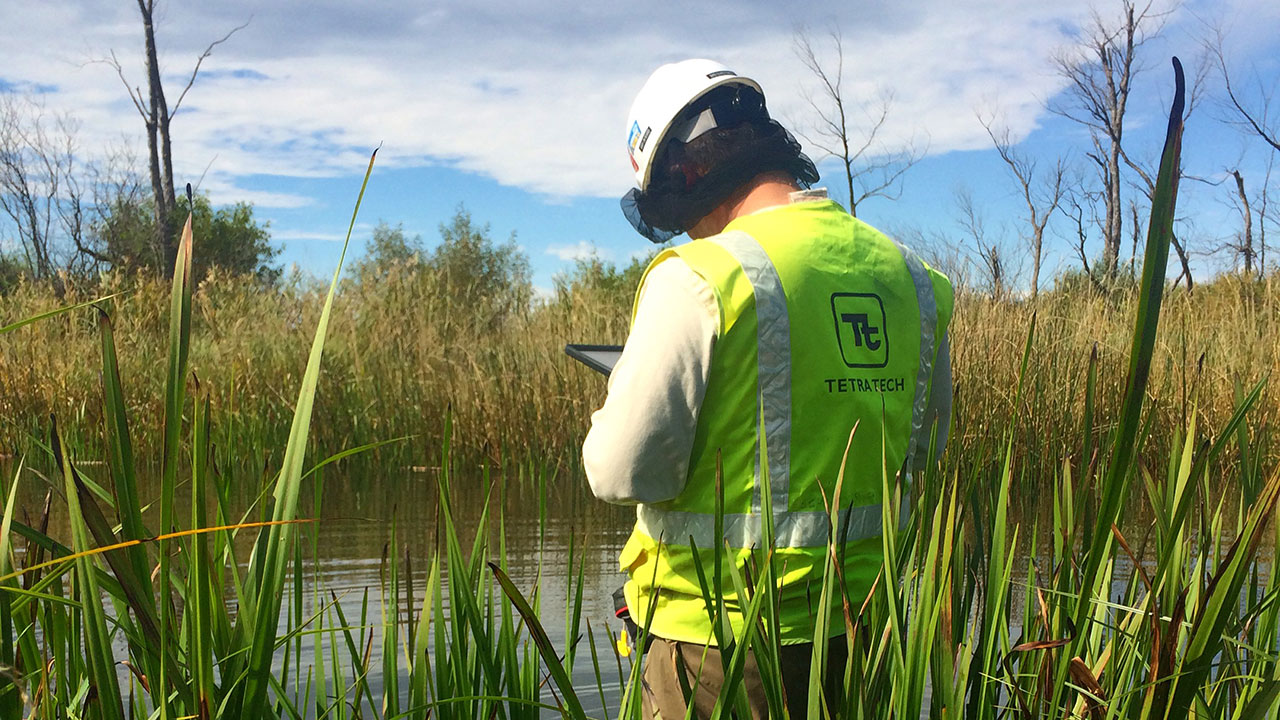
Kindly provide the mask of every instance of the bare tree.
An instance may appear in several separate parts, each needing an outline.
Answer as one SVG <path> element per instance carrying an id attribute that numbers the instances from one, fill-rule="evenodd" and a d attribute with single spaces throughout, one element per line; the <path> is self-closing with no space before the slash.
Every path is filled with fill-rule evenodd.
<path id="1" fill-rule="evenodd" d="M 8 217 L 13 238 L 32 277 L 42 280 L 52 279 L 68 260 L 59 239 L 65 233 L 78 233 L 82 231 L 79 186 L 75 181 L 76 123 L 68 114 L 49 115 L 39 102 L 11 94 L 0 96 L 0 209 Z"/>
<path id="2" fill-rule="evenodd" d="M 1230 64 L 1225 53 L 1225 33 L 1219 25 L 1209 28 L 1204 45 L 1205 51 L 1221 80 L 1225 98 L 1222 103 L 1226 122 L 1237 127 L 1245 137 L 1260 140 L 1270 149 L 1263 181 L 1255 192 L 1258 202 L 1256 207 L 1251 208 L 1243 177 L 1238 168 L 1232 170 L 1236 193 L 1233 200 L 1241 214 L 1242 226 L 1236 242 L 1227 244 L 1243 259 L 1246 273 L 1250 272 L 1256 257 L 1259 274 L 1265 273 L 1266 247 L 1266 229 L 1274 213 L 1269 201 L 1273 165 L 1280 150 L 1280 120 L 1272 104 L 1279 83 L 1273 78 L 1268 85 L 1254 67 L 1250 69 L 1251 81 L 1243 87 L 1233 82 Z M 1257 215 L 1257 246 L 1254 246 L 1254 211 Z"/>
<path id="3" fill-rule="evenodd" d="M 1139 48 L 1161 31 L 1165 14 L 1152 11 L 1154 0 L 1139 7 L 1131 0 L 1121 0 L 1122 13 L 1118 21 L 1105 18 L 1095 9 L 1077 47 L 1058 53 L 1054 60 L 1057 71 L 1068 82 L 1065 99 L 1050 104 L 1049 110 L 1089 128 L 1093 149 L 1086 154 L 1096 166 L 1101 181 L 1104 212 L 1102 227 L 1103 250 L 1100 272 L 1107 281 L 1115 278 L 1123 232 L 1123 210 L 1121 170 L 1124 122 L 1132 81 L 1142 68 L 1137 59 Z"/>
<path id="4" fill-rule="evenodd" d="M 1025 218 L 1027 230 L 1026 241 L 1032 257 L 1031 284 L 1031 298 L 1038 297 L 1038 284 L 1042 263 L 1044 231 L 1050 219 L 1061 203 L 1065 189 L 1064 183 L 1067 173 L 1067 163 L 1065 158 L 1059 157 L 1053 167 L 1043 174 L 1038 174 L 1038 162 L 1014 148 L 1010 131 L 1007 127 L 996 130 L 993 125 L 993 119 L 979 116 L 979 120 L 986 130 L 1000 156 L 1019 185 L 1022 197 L 1027 210 Z"/>
<path id="5" fill-rule="evenodd" d="M 1243 268 L 1246 275 L 1252 275 L 1255 263 L 1255 253 L 1253 229 L 1253 213 L 1251 209 L 1243 177 L 1238 169 L 1233 169 L 1231 173 L 1234 179 L 1237 193 L 1238 208 L 1241 216 L 1242 224 L 1241 231 L 1236 235 L 1235 242 L 1229 244 L 1243 263 Z"/>
<path id="6" fill-rule="evenodd" d="M 131 84 L 126 77 L 121 63 L 113 50 L 105 61 L 114 68 L 145 124 L 148 140 L 149 170 L 155 213 L 156 242 L 163 252 L 164 262 L 160 263 L 165 273 L 172 272 L 177 251 L 177 236 L 170 230 L 171 214 L 176 205 L 173 176 L 171 124 L 188 92 L 193 86 L 203 61 L 211 55 L 215 47 L 225 42 L 237 32 L 247 26 L 247 22 L 232 29 L 221 38 L 210 43 L 199 56 L 183 89 L 170 110 L 167 102 L 159 65 L 155 33 L 155 14 L 156 0 L 137 0 L 143 23 L 148 90 L 146 94 L 138 87 Z"/>
<path id="7" fill-rule="evenodd" d="M 11 94 L 0 95 L 0 241 L 7 241 L 18 249 L 22 263 L 32 278 L 45 281 L 56 280 L 61 271 L 80 274 L 122 264 L 135 265 L 118 253 L 121 225 L 132 220 L 135 224 L 128 228 L 130 240 L 138 237 L 138 221 L 150 222 L 150 215 L 139 211 L 144 205 L 134 156 L 124 149 L 109 148 L 105 153 L 90 157 L 81 152 L 77 142 L 78 122 L 68 113 L 48 113 L 39 101 Z"/>
<path id="8" fill-rule="evenodd" d="M 961 227 L 971 242 L 976 256 L 976 265 L 992 297 L 998 300 L 1006 297 L 1018 274 L 1017 269 L 1011 262 L 1012 258 L 1001 237 L 1001 233 L 989 230 L 984 216 L 975 204 L 971 192 L 962 186 L 955 191 L 955 202 L 959 214 L 957 219 Z"/>
<path id="9" fill-rule="evenodd" d="M 1069 185 L 1066 189 L 1060 209 L 1070 220 L 1073 228 L 1073 247 L 1081 264 L 1084 276 L 1088 278 L 1093 289 L 1100 292 L 1106 289 L 1095 272 L 1095 268 L 1091 268 L 1087 248 L 1089 237 L 1089 228 L 1099 225 L 1096 213 L 1096 193 L 1089 191 L 1083 183 Z"/>
<path id="10" fill-rule="evenodd" d="M 805 98 L 817 119 L 816 128 L 810 133 L 800 133 L 805 140 L 828 156 L 840 160 L 844 171 L 849 201 L 849 212 L 856 217 L 859 204 L 875 197 L 895 199 L 900 195 L 902 177 L 925 153 L 913 144 L 903 149 L 893 150 L 885 147 L 880 136 L 893 106 L 893 95 L 887 91 L 881 93 L 873 109 L 860 112 L 861 118 L 850 117 L 852 107 L 862 107 L 863 103 L 855 103 L 847 96 L 843 81 L 844 59 L 842 37 L 839 29 L 832 29 L 829 34 L 834 56 L 830 62 L 824 61 L 807 30 L 798 29 L 793 37 L 796 55 L 819 83 L 816 94 L 805 91 Z"/>

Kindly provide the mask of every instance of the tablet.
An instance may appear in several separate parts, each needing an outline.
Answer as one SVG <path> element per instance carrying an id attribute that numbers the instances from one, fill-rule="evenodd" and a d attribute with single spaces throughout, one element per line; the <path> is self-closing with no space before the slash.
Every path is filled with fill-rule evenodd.
<path id="1" fill-rule="evenodd" d="M 591 369 L 608 376 L 611 372 L 622 352 L 622 345 L 571 344 L 565 345 L 565 353 L 570 357 L 581 362 Z"/>

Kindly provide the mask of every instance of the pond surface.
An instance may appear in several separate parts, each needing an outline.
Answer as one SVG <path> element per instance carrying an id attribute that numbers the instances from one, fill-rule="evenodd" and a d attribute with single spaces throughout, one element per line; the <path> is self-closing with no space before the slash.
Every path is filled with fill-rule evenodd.
<path id="1" fill-rule="evenodd" d="M 469 553 L 477 527 L 488 504 L 488 559 L 497 560 L 500 512 L 509 577 L 528 598 L 536 586 L 540 589 L 541 621 L 557 649 L 565 648 L 566 605 L 572 585 L 568 563 L 571 548 L 583 574 L 582 633 L 590 620 L 600 654 L 609 715 L 616 715 L 620 692 L 612 643 L 621 627 L 614 615 L 612 594 L 624 581 L 616 560 L 634 522 L 634 509 L 609 505 L 592 497 L 584 479 L 564 473 L 540 481 L 530 478 L 486 479 L 477 475 L 453 477 L 451 498 L 455 522 L 465 553 Z M 439 475 L 436 469 L 403 466 L 369 469 L 367 465 L 358 471 L 328 471 L 321 480 L 305 480 L 299 501 L 299 517 L 319 517 L 317 524 L 299 526 L 304 578 L 304 617 L 313 614 L 317 588 L 321 602 L 328 602 L 332 590 L 350 623 L 356 623 L 367 591 L 371 622 L 380 622 L 384 553 L 394 552 L 403 569 L 406 556 L 411 577 L 414 618 L 420 610 L 434 552 L 447 557 L 439 508 Z M 65 544 L 71 543 L 61 485 L 50 469 L 27 467 L 22 476 L 16 519 L 35 524 L 51 488 L 53 493 L 48 535 Z M 572 674 L 587 713 L 598 718 L 605 715 L 585 635 Z M 231 505 L 237 517 L 256 502 L 260 488 L 238 480 L 231 492 Z M 185 485 L 177 490 L 175 504 L 180 529 L 190 526 L 191 493 Z M 76 464 L 87 477 L 109 489 L 109 472 L 103 464 L 90 460 Z M 376 698 L 381 696 L 380 637 L 374 637 L 370 686 Z M 243 574 L 257 530 L 247 530 L 236 539 L 237 557 Z M 139 490 L 142 498 L 158 498 L 160 491 L 157 472 L 145 478 Z M 17 463 L 0 460 L 0 476 L 6 489 L 17 469 Z M 154 506 L 144 515 L 149 528 L 158 526 L 158 511 Z M 282 609 L 280 636 L 287 632 L 288 601 Z M 128 656 L 123 641 L 116 649 L 117 660 Z M 252 510 L 246 520 L 270 519 Z M 444 588 L 444 611 L 448 613 L 448 588 Z M 303 643 L 304 654 L 314 646 L 309 639 Z M 407 687 L 407 672 L 402 675 L 401 689 Z M 553 703 L 549 691 L 543 700 Z"/>
<path id="2" fill-rule="evenodd" d="M 541 593 L 541 621 L 555 647 L 563 652 L 567 642 L 565 610 L 571 588 L 569 564 L 570 546 L 583 571 L 583 634 L 589 619 L 600 652 L 609 716 L 616 715 L 620 695 L 610 633 L 616 639 L 621 624 L 614 618 L 613 593 L 625 580 L 616 560 L 634 521 L 634 509 L 608 505 L 591 496 L 584 479 L 565 476 L 546 478 L 545 504 L 536 480 L 508 480 L 503 513 L 509 577 L 527 597 L 537 585 Z M 396 468 L 375 482 L 347 476 L 327 478 L 324 482 L 319 528 L 321 584 L 337 593 L 344 606 L 358 609 L 366 588 L 373 602 L 380 588 L 383 552 L 394 531 L 401 558 L 407 552 L 411 560 L 416 613 L 426 586 L 430 560 L 443 527 L 437 513 L 438 495 L 436 474 Z M 489 488 L 480 477 L 453 478 L 452 507 L 465 552 L 469 550 L 487 501 L 490 505 L 489 557 L 497 558 L 497 515 L 500 491 L 495 482 Z M 587 714 L 596 717 L 605 716 L 584 634 L 572 675 Z M 380 692 L 381 678 L 370 678 L 376 692 Z M 553 702 L 549 693 L 544 692 L 544 701 Z"/>

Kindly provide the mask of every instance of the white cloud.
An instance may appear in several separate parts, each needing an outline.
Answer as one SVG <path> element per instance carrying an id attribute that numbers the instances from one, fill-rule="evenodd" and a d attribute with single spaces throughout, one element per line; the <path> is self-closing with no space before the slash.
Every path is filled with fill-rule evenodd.
<path id="1" fill-rule="evenodd" d="M 273 240 L 282 241 L 313 241 L 340 242 L 344 241 L 346 237 L 345 233 L 330 233 L 309 231 L 305 230 L 283 229 L 273 229 L 271 235 Z"/>
<path id="2" fill-rule="evenodd" d="M 269 191 L 245 188 L 237 185 L 232 177 L 225 173 L 219 173 L 203 180 L 197 190 L 208 194 L 212 203 L 218 205 L 239 202 L 248 202 L 259 208 L 298 208 L 310 206 L 316 202 L 313 198 L 301 194 Z"/>
<path id="3" fill-rule="evenodd" d="M 553 255 L 564 261 L 586 260 L 595 257 L 600 258 L 607 257 L 607 252 L 603 252 L 592 244 L 584 240 L 572 245 L 552 244 L 545 249 L 546 254 Z"/>
<path id="4" fill-rule="evenodd" d="M 1007 0 L 975 0 L 947 3 L 861 2 L 854 18 L 848 5 L 831 0 L 801 14 L 789 4 L 736 3 L 732 14 L 661 0 L 638 6 L 557 2 L 434 3 L 428 11 L 410 2 L 351 5 L 341 1 L 264 4 L 242 1 L 168 6 L 157 30 L 172 104 L 204 45 L 252 16 L 249 26 L 216 49 L 173 123 L 177 176 L 200 178 L 217 198 L 253 200 L 264 207 L 300 207 L 303 196 L 243 190 L 246 175 L 313 177 L 359 172 L 379 141 L 383 168 L 438 164 L 490 176 L 502 183 L 553 197 L 618 196 L 630 183 L 622 132 L 627 106 L 649 71 L 663 62 L 694 56 L 715 56 L 763 82 L 774 114 L 802 128 L 807 122 L 803 95 L 812 85 L 791 50 L 793 28 L 802 21 L 819 31 L 840 15 L 852 105 L 868 105 L 885 89 L 894 92 L 894 108 L 883 137 L 890 147 L 913 141 L 935 153 L 988 147 L 989 141 L 974 116 L 975 108 L 998 97 L 1002 117 L 1018 138 L 1034 129 L 1043 113 L 1042 101 L 1061 87 L 1047 60 L 1052 49 L 1068 41 L 1074 25 L 1088 13 L 1089 0 L 1050 4 Z M 110 66 L 84 63 L 115 50 L 132 84 L 142 83 L 140 22 L 129 4 L 76 3 L 6 3 L 0 11 L 0 46 L 7 50 L 0 86 L 49 85 L 48 102 L 81 118 L 83 146 L 93 149 L 128 136 L 140 147 L 142 122 Z"/>

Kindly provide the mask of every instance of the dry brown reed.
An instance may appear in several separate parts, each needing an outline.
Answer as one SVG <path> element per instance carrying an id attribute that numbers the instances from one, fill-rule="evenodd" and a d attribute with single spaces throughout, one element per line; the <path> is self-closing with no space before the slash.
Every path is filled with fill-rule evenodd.
<path id="1" fill-rule="evenodd" d="M 1088 292 L 1052 292 L 1031 301 L 997 300 L 975 295 L 960 295 L 952 328 L 953 368 L 957 397 L 953 442 L 946 455 L 959 464 L 995 462 L 999 455 L 974 448 L 992 448 L 1016 416 L 1014 455 L 1029 480 L 1022 487 L 1042 487 L 1060 468 L 1045 466 L 1035 459 L 1074 457 L 1082 464 L 1094 459 L 1081 456 L 1086 381 L 1091 352 L 1097 348 L 1098 366 L 1093 449 L 1114 428 L 1125 386 L 1130 332 L 1126 324 L 1136 311 L 1136 292 L 1107 297 Z M 1263 379 L 1280 374 L 1280 275 L 1258 282 L 1227 275 L 1190 293 L 1177 289 L 1166 296 L 1152 367 L 1147 411 L 1153 414 L 1143 457 L 1148 471 L 1158 474 L 1165 469 L 1150 462 L 1165 460 L 1187 413 L 1198 412 L 1202 434 L 1225 426 L 1239 399 Z M 1260 434 L 1275 426 L 1280 397 L 1275 388 L 1266 387 L 1248 425 Z M 1020 413 L 1013 406 L 1023 348 L 1034 315 L 1036 328 Z M 1278 448 L 1270 447 L 1263 467 L 1275 467 Z"/>
<path id="2" fill-rule="evenodd" d="M 435 464 L 445 412 L 451 407 L 456 433 L 473 457 L 561 459 L 571 464 L 606 381 L 562 355 L 565 342 L 621 343 L 625 337 L 631 289 L 569 282 L 525 311 L 498 315 L 452 302 L 439 280 L 417 263 L 406 263 L 358 272 L 344 284 L 337 301 L 315 412 L 312 439 L 323 452 L 412 434 L 401 447 L 406 463 Z M 1098 347 L 1097 434 L 1106 435 L 1122 397 L 1129 328 L 1136 298 L 1064 291 L 1044 293 L 1036 301 L 998 300 L 962 293 L 950 333 L 957 398 L 950 458 L 961 467 L 995 461 L 997 454 L 985 452 L 1017 416 L 1015 455 L 1032 488 L 1059 469 L 1039 466 L 1033 459 L 1079 456 L 1085 380 L 1091 349 Z M 323 287 L 302 277 L 268 289 L 252 279 L 213 273 L 196 289 L 190 364 L 200 382 L 212 388 L 218 426 L 213 437 L 230 459 L 261 463 L 260 449 L 281 446 L 292 414 L 290 393 L 305 367 L 295 348 L 306 346 L 323 302 Z M 1260 282 L 1225 276 L 1190 293 L 1174 290 L 1166 300 L 1149 395 L 1154 416 L 1146 457 L 1164 458 L 1184 414 L 1198 408 L 1207 429 L 1223 426 L 1238 395 L 1280 368 L 1280 277 Z M 93 455 L 101 416 L 97 374 L 98 339 L 94 316 L 88 309 L 24 328 L 0 341 L 0 453 L 33 451 L 50 413 L 79 420 L 66 423 L 82 436 L 68 440 Z M 112 292 L 126 292 L 111 302 L 127 398 L 140 445 L 154 449 L 162 419 L 166 334 L 164 281 L 109 275 L 91 287 L 71 287 L 61 300 L 39 286 L 24 285 L 1 301 L 0 322 Z M 1023 348 L 1033 314 L 1038 325 L 1021 413 L 1012 407 Z M 1267 389 L 1249 426 L 1263 431 L 1275 424 L 1280 396 Z M 1266 463 L 1274 466 L 1277 450 L 1272 447 Z"/>

